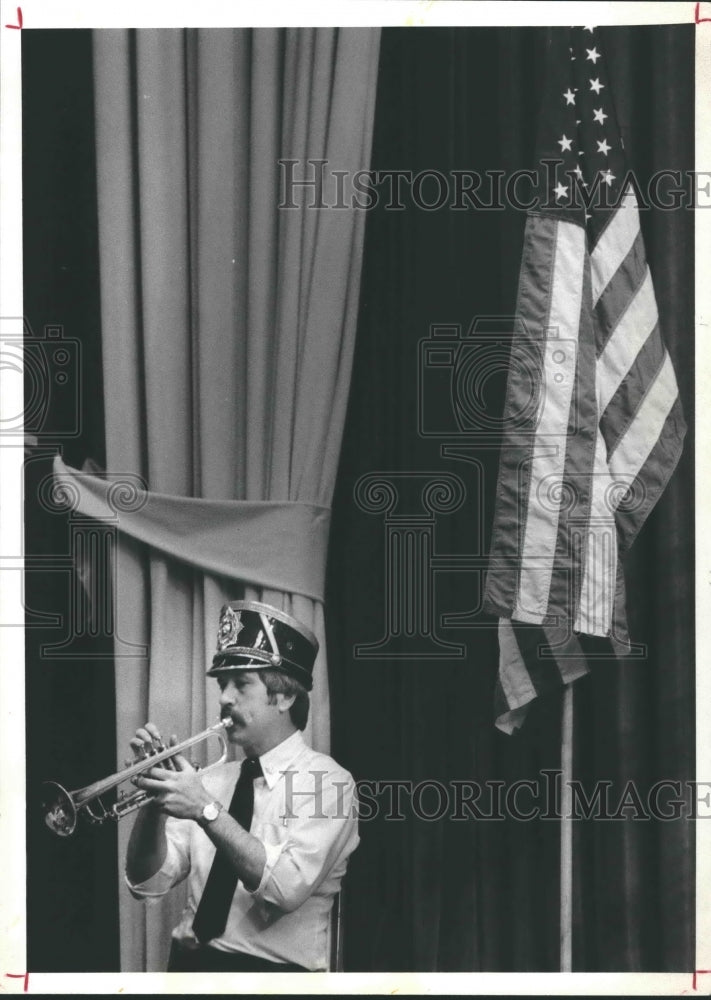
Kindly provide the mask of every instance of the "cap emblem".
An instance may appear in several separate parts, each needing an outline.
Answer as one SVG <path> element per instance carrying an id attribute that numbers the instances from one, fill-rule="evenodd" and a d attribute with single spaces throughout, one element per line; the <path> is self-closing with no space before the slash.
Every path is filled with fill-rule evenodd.
<path id="1" fill-rule="evenodd" d="M 218 629 L 217 644 L 218 652 L 222 652 L 228 647 L 236 646 L 238 637 L 244 626 L 241 620 L 241 611 L 236 612 L 228 604 L 223 611 Z"/>

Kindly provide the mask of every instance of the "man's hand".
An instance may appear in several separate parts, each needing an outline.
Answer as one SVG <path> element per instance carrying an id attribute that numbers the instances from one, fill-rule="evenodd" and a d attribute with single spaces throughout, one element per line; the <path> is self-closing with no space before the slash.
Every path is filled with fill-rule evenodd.
<path id="1" fill-rule="evenodd" d="M 200 819 L 203 807 L 213 800 L 204 787 L 198 772 L 183 756 L 178 754 L 151 768 L 134 779 L 134 785 L 152 795 L 152 805 L 165 814 L 179 818 Z M 130 742 L 136 761 L 144 760 L 166 748 L 155 724 L 148 722 L 144 727 L 137 730 L 136 735 Z M 178 737 L 172 735 L 167 746 L 176 746 Z"/>
<path id="2" fill-rule="evenodd" d="M 201 819 L 204 807 L 215 800 L 203 786 L 199 772 L 179 753 L 134 778 L 137 787 L 147 792 L 152 798 L 139 812 L 129 840 L 126 871 L 130 883 L 137 885 L 147 880 L 160 869 L 165 860 L 167 848 L 165 833 L 166 815 L 196 821 Z M 260 885 L 266 862 L 266 851 L 262 842 L 246 830 L 224 809 L 214 821 L 204 827 L 206 834 L 219 851 L 224 852 L 247 888 L 252 892 Z M 150 756 L 165 748 L 157 727 L 149 722 L 137 731 L 130 743 L 134 753 L 134 760 L 150 760 Z M 167 746 L 176 746 L 177 738 L 172 735 Z"/>
<path id="3" fill-rule="evenodd" d="M 173 817 L 197 820 L 201 817 L 204 806 L 214 800 L 205 789 L 198 771 L 181 754 L 172 759 L 175 765 L 176 771 L 158 766 L 135 779 L 137 786 L 153 796 L 156 807 L 165 813 Z"/>
<path id="4" fill-rule="evenodd" d="M 156 725 L 151 722 L 147 722 L 144 727 L 138 729 L 134 738 L 129 742 L 134 754 L 134 761 L 126 760 L 126 766 L 149 757 L 166 749 L 165 744 Z M 175 769 L 171 758 L 159 766 Z M 169 745 L 175 745 L 177 741 L 177 736 L 170 736 Z"/>

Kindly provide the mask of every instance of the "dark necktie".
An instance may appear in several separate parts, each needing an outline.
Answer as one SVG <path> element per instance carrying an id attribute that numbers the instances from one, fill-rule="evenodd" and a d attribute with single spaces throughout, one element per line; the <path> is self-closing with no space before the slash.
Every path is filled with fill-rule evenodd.
<path id="1" fill-rule="evenodd" d="M 229 862 L 224 853 L 218 850 L 216 854 L 199 904 L 193 922 L 193 930 L 197 939 L 203 943 L 221 935 L 225 929 L 229 912 L 239 878 L 234 868 Z M 254 779 L 263 774 L 260 761 L 256 758 L 243 761 L 240 773 L 229 808 L 229 812 L 245 830 L 249 831 L 253 814 L 254 794 Z"/>

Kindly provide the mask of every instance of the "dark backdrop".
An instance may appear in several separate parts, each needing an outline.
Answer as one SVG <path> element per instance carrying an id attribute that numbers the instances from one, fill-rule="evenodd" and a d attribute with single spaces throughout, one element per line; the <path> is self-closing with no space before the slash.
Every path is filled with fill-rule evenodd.
<path id="1" fill-rule="evenodd" d="M 458 510 L 433 516 L 431 546 L 438 555 L 487 551 L 498 457 L 475 437 L 423 437 L 418 415 L 452 397 L 452 370 L 445 367 L 418 376 L 420 345 L 433 324 L 458 324 L 464 334 L 475 317 L 509 316 L 514 308 L 525 215 L 518 210 L 423 211 L 410 203 L 403 212 L 379 206 L 369 213 L 354 375 L 333 520 L 327 614 L 333 651 L 334 752 L 362 779 L 517 781 L 560 766 L 560 701 L 535 706 L 522 731 L 510 738 L 493 729 L 492 693 L 498 656 L 494 623 L 477 611 L 482 586 L 476 569 L 444 568 L 435 576 L 431 620 L 442 640 L 464 644 L 464 660 L 447 660 L 429 653 L 430 637 L 402 634 L 380 659 L 364 659 L 353 647 L 382 639 L 392 593 L 386 587 L 386 537 L 410 520 L 412 538 L 426 535 L 420 491 L 423 481 L 454 473 L 464 481 L 468 498 Z M 385 794 L 380 815 L 361 825 L 362 843 L 352 862 L 346 905 L 346 965 L 357 970 L 554 970 L 558 969 L 559 829 L 552 821 L 418 819 L 388 820 Z M 590 792 L 595 779 L 610 781 L 612 802 L 631 778 L 643 796 L 653 780 L 693 777 L 693 545 L 691 516 L 693 439 L 691 435 L 673 482 L 634 546 L 627 568 L 629 614 L 633 640 L 648 647 L 645 658 L 620 665 L 596 660 L 593 674 L 575 686 L 576 775 Z M 539 29 L 384 31 L 372 169 L 513 171 L 533 167 L 543 34 Z M 693 949 L 693 830 L 690 822 L 616 822 L 575 824 L 575 970 L 678 970 L 691 968 Z M 602 30 L 626 151 L 643 187 L 653 170 L 693 168 L 693 28 L 647 27 Z M 642 221 L 665 334 L 677 371 L 687 419 L 693 420 L 693 212 L 642 212 Z M 377 471 L 399 491 L 400 501 L 389 512 L 368 510 L 356 488 L 362 476 Z M 493 418 L 501 413 L 504 366 L 493 366 L 482 381 L 481 412 Z M 472 611 L 467 628 L 445 624 L 441 616 Z M 423 808 L 434 814 L 441 799 L 433 789 Z M 443 456 L 442 446 L 459 440 L 460 452 Z M 395 576 L 398 551 L 388 550 Z M 423 579 L 421 563 L 409 575 Z"/>
<path id="2" fill-rule="evenodd" d="M 33 412 L 35 395 L 39 392 L 49 404 L 26 465 L 25 545 L 28 559 L 25 592 L 28 628 L 26 632 L 28 939 L 28 967 L 33 971 L 101 971 L 118 969 L 117 911 L 118 887 L 116 833 L 110 824 L 95 830 L 81 824 L 73 838 L 57 840 L 44 827 L 39 808 L 41 781 L 54 780 L 75 789 L 116 771 L 113 661 L 111 638 L 76 628 L 76 582 L 66 563 L 71 549 L 71 523 L 47 487 L 52 455 L 60 446 L 68 462 L 76 467 L 89 456 L 103 464 L 103 425 L 91 50 L 91 31 L 23 31 L 22 42 L 23 125 L 24 311 L 34 343 L 30 350 L 46 359 L 46 381 L 32 379 L 32 369 L 26 382 L 26 412 Z M 66 361 L 56 359 L 57 330 L 66 345 Z"/>
<path id="3" fill-rule="evenodd" d="M 463 444 L 457 434 L 422 435 L 446 421 L 452 369 L 425 367 L 418 383 L 418 356 L 433 324 L 458 324 L 463 332 L 476 317 L 508 316 L 513 310 L 524 220 L 521 211 L 423 211 L 406 198 L 404 211 L 373 207 L 368 217 L 360 318 L 350 407 L 334 507 L 328 595 L 334 753 L 361 780 L 441 781 L 452 792 L 452 780 L 513 782 L 559 766 L 559 701 L 536 705 L 521 733 L 508 738 L 492 728 L 492 693 L 498 653 L 493 623 L 477 612 L 481 584 L 475 569 L 453 566 L 452 554 L 485 554 L 491 523 L 497 452 L 480 444 L 444 458 L 442 444 Z M 23 32 L 25 312 L 35 338 L 57 323 L 81 346 L 74 376 L 84 395 L 55 393 L 27 468 L 27 553 L 42 560 L 27 576 L 28 898 L 29 967 L 35 971 L 114 970 L 118 968 L 116 843 L 112 828 L 81 829 L 72 840 L 55 841 L 44 828 L 35 808 L 40 781 L 51 777 L 76 788 L 116 769 L 111 639 L 102 634 L 76 636 L 71 660 L 40 647 L 64 641 L 70 628 L 69 518 L 37 498 L 58 444 L 72 466 L 103 457 L 90 33 Z M 403 820 L 386 819 L 387 797 L 379 797 L 380 814 L 361 824 L 362 845 L 353 857 L 345 898 L 346 970 L 555 970 L 558 966 L 558 829 L 556 821 L 417 819 L 403 802 Z M 633 640 L 649 645 L 646 660 L 621 667 L 602 662 L 576 688 L 576 775 L 587 782 L 693 778 L 693 546 L 691 513 L 693 442 L 689 437 L 679 470 L 632 551 L 628 565 L 629 611 Z M 532 166 L 542 32 L 528 29 L 385 30 L 383 34 L 372 168 L 511 171 Z M 679 970 L 693 967 L 693 842 L 690 823 L 618 823 L 576 825 L 575 969 Z M 641 178 L 660 168 L 693 167 L 693 27 L 611 28 L 603 32 L 628 154 Z M 693 215 L 682 211 L 641 214 L 665 332 L 689 420 L 693 421 Z M 396 637 L 384 657 L 364 658 L 355 648 L 384 638 L 388 608 L 386 530 L 423 560 L 427 547 L 444 560 L 427 596 L 411 589 L 411 634 Z M 354 494 L 361 476 L 385 472 L 400 493 L 397 508 L 377 510 L 378 493 Z M 422 486 L 456 475 L 467 497 L 457 511 L 439 512 L 448 488 L 422 506 Z M 504 371 L 488 378 L 481 407 L 494 416 L 500 410 Z M 440 641 L 462 645 L 463 658 L 448 660 L 432 649 L 432 626 Z M 32 627 L 41 612 L 62 616 L 61 624 Z M 420 805 L 434 814 L 439 800 L 431 787 Z M 470 613 L 466 627 L 441 618 Z M 421 580 L 422 560 L 407 579 Z"/>

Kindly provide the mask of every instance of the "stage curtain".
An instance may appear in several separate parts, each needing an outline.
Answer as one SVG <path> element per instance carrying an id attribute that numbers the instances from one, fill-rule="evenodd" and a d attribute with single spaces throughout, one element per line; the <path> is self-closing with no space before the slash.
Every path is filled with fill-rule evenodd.
<path id="1" fill-rule="evenodd" d="M 220 501 L 277 501 L 330 507 L 350 381 L 365 213 L 310 208 L 312 189 L 298 189 L 295 208 L 280 208 L 284 171 L 279 159 L 296 159 L 295 178 L 310 177 L 306 159 L 326 159 L 330 170 L 368 167 L 379 43 L 378 29 L 101 31 L 94 32 L 94 52 L 102 337 L 107 476 L 139 475 L 152 495 Z M 148 718 L 179 737 L 202 730 L 216 715 L 216 689 L 204 674 L 213 651 L 221 601 L 246 594 L 277 604 L 309 624 L 322 641 L 315 672 L 309 736 L 316 748 L 328 749 L 330 722 L 322 603 L 306 596 L 246 586 L 254 581 L 207 575 L 189 563 L 188 544 L 181 562 L 124 536 L 115 566 L 117 747 L 122 761 L 131 733 Z M 169 933 L 181 904 L 178 893 L 149 911 L 120 891 L 121 967 L 125 971 L 164 970 Z M 130 822 L 120 828 L 119 853 L 121 871 Z M 146 657 L 129 655 L 132 642 L 150 651 Z"/>
<path id="2" fill-rule="evenodd" d="M 343 655 L 332 685 L 334 752 L 360 780 L 386 783 L 361 825 L 361 845 L 352 860 L 346 901 L 345 966 L 347 970 L 492 971 L 557 971 L 559 967 L 559 821 L 506 815 L 504 793 L 517 781 L 533 781 L 545 790 L 544 772 L 560 768 L 560 701 L 536 703 L 521 731 L 510 737 L 494 729 L 493 688 L 498 659 L 496 623 L 480 612 L 482 572 L 466 562 L 486 564 L 499 458 L 494 430 L 502 409 L 506 372 L 506 340 L 495 364 L 464 386 L 480 404 L 465 435 L 452 416 L 459 396 L 453 350 L 477 321 L 480 335 L 502 336 L 496 318 L 512 316 L 526 215 L 505 201 L 505 183 L 514 170 L 533 169 L 545 41 L 544 29 L 383 30 L 372 170 L 430 171 L 417 204 L 405 179 L 397 208 L 386 180 L 369 216 L 353 382 L 333 514 L 327 593 L 329 639 Z M 675 366 L 690 432 L 680 464 L 626 560 L 631 639 L 644 650 L 639 660 L 593 662 L 592 674 L 575 684 L 575 774 L 590 795 L 595 781 L 609 782 L 612 809 L 628 780 L 634 780 L 643 797 L 655 780 L 685 781 L 694 778 L 693 415 L 693 212 L 686 206 L 640 212 L 659 307 L 661 327 Z M 580 821 L 575 825 L 574 971 L 684 971 L 694 967 L 693 820 Z M 610 70 L 627 156 L 644 191 L 655 171 L 693 169 L 694 29 L 691 25 L 595 29 Z M 456 820 L 455 781 L 480 783 L 479 819 L 462 807 Z M 479 172 L 481 185 L 468 181 L 479 202 L 458 196 L 454 170 Z M 433 491 L 439 481 L 443 501 L 456 475 L 464 500 L 436 508 Z M 390 579 L 404 566 L 390 555 L 410 556 L 408 579 Z M 423 361 L 427 341 L 439 349 L 438 364 Z M 533 802 L 523 785 L 517 803 L 524 814 Z M 420 783 L 419 817 L 407 793 Z M 398 810 L 396 781 L 403 783 Z"/>

